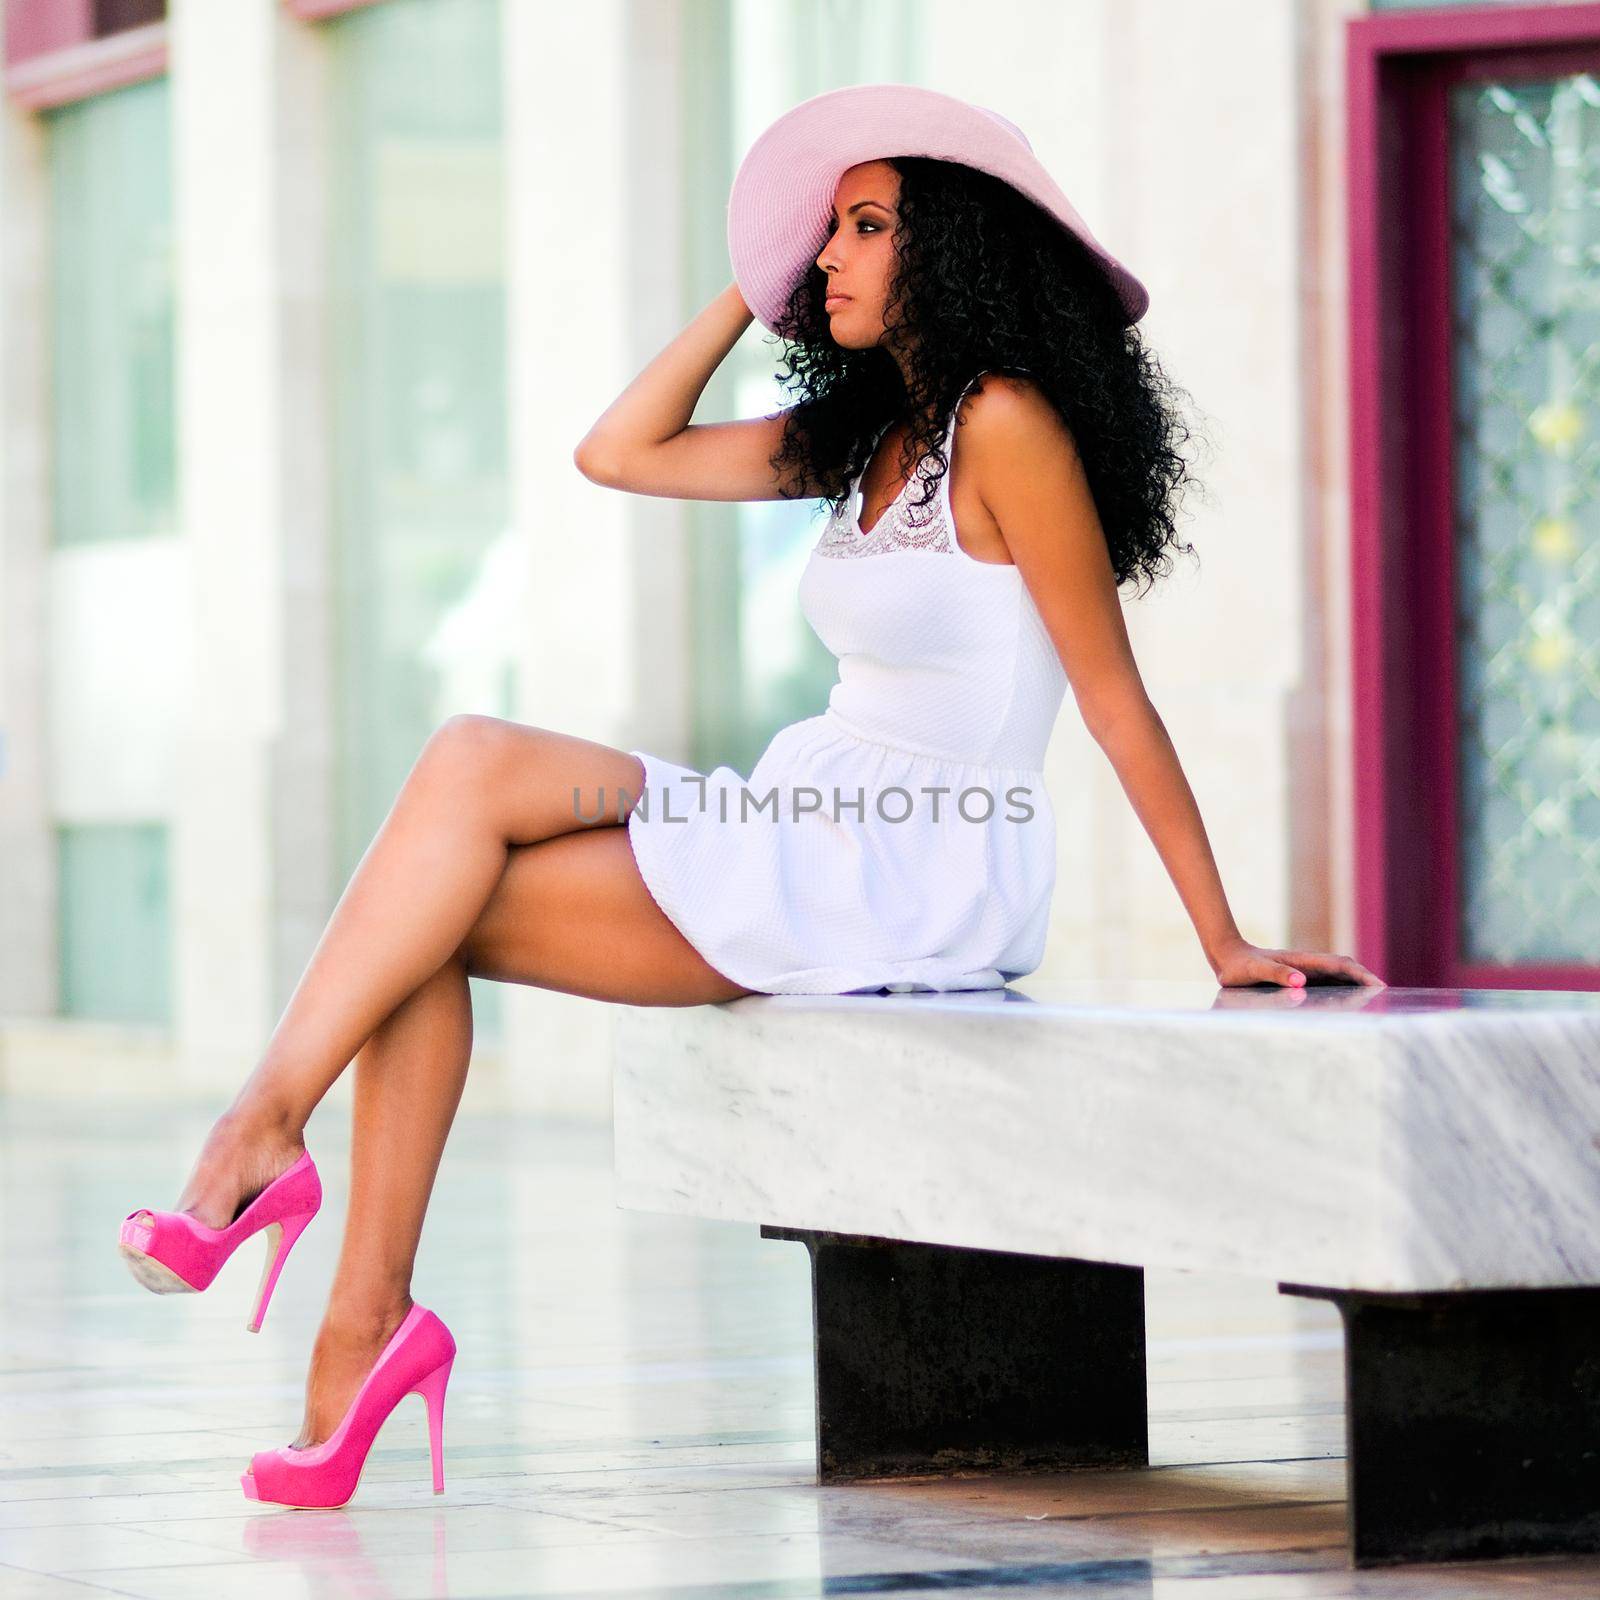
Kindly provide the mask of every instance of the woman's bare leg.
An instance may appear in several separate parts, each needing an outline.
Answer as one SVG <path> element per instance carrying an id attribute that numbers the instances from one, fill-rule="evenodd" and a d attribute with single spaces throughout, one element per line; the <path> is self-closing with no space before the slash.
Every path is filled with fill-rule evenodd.
<path id="1" fill-rule="evenodd" d="M 424 1216 L 444 1147 L 466 1080 L 473 1034 L 468 977 L 463 961 L 453 955 L 376 1029 L 356 1055 L 352 1118 L 350 1192 L 341 1254 L 307 1376 L 304 1422 L 295 1447 L 308 1447 L 329 1438 L 358 1386 L 411 1308 L 411 1274 Z"/>
<path id="2" fill-rule="evenodd" d="M 304 1426 L 295 1444 L 308 1447 L 329 1437 L 392 1332 L 411 1308 L 411 1272 L 425 1212 L 446 1136 L 462 1092 L 472 1040 L 467 974 L 644 1006 L 717 1003 L 749 992 L 709 966 L 659 909 L 640 878 L 625 828 L 613 826 L 577 832 L 510 850 L 506 870 L 459 950 L 381 1025 L 357 1056 L 350 1203 L 342 1254 L 308 1375 Z"/>
<path id="3" fill-rule="evenodd" d="M 177 1206 L 214 1226 L 223 1226 L 303 1149 L 303 1130 L 312 1110 L 375 1029 L 452 955 L 477 919 L 506 867 L 509 850 L 574 831 L 616 825 L 622 790 L 636 802 L 644 774 L 637 758 L 602 744 L 493 717 L 464 714 L 449 718 L 429 739 L 339 902 L 260 1060 L 206 1140 Z"/>
<path id="4" fill-rule="evenodd" d="M 356 1057 L 350 1203 L 341 1257 L 308 1375 L 304 1423 L 296 1446 L 311 1446 L 330 1436 L 387 1341 L 411 1307 L 411 1271 L 440 1156 L 462 1092 L 472 1043 L 468 974 L 625 1003 L 668 1006 L 713 1003 L 750 993 L 709 966 L 663 914 L 641 880 L 624 826 L 579 831 L 509 850 L 507 867 L 461 947 L 376 1030 Z"/>
<path id="5" fill-rule="evenodd" d="M 714 1003 L 751 992 L 709 966 L 663 914 L 640 878 L 625 827 L 614 824 L 619 786 L 637 801 L 642 771 L 637 759 L 608 747 L 491 719 L 454 719 L 431 741 L 348 887 L 260 1063 L 210 1136 L 180 1206 L 219 1226 L 297 1156 L 308 1112 L 342 1069 L 344 1048 L 370 1015 L 454 938 L 454 943 L 357 1042 L 350 1201 L 342 1254 L 312 1358 L 300 1447 L 329 1437 L 388 1338 L 409 1309 L 411 1272 L 427 1204 L 465 1079 L 472 1039 L 468 973 L 625 1003 L 671 1005 Z M 572 790 L 577 787 L 586 816 L 595 813 L 598 785 L 606 785 L 609 822 L 586 825 L 573 814 Z M 484 861 L 500 865 L 480 898 Z M 458 933 L 454 919 L 477 898 L 473 914 Z"/>

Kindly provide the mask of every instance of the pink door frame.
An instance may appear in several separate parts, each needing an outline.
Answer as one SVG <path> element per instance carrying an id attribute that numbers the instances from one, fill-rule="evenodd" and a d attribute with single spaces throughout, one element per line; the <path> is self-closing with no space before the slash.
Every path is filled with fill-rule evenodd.
<path id="1" fill-rule="evenodd" d="M 1456 775 L 1455 589 L 1446 100 L 1449 86 L 1473 77 L 1549 76 L 1584 68 L 1600 71 L 1600 3 L 1482 7 L 1369 15 L 1349 20 L 1346 35 L 1350 416 L 1352 695 L 1356 943 L 1362 960 L 1396 985 L 1600 989 L 1600 967 L 1589 965 L 1495 965 L 1463 962 L 1457 935 L 1460 901 Z"/>

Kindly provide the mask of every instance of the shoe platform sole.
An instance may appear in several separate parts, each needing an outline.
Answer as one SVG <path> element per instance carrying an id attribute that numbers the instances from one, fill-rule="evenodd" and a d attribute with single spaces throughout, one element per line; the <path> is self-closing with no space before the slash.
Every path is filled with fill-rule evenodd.
<path id="1" fill-rule="evenodd" d="M 120 1242 L 118 1247 L 132 1274 L 144 1286 L 156 1294 L 197 1293 L 195 1289 L 163 1263 L 149 1256 L 134 1246 Z"/>

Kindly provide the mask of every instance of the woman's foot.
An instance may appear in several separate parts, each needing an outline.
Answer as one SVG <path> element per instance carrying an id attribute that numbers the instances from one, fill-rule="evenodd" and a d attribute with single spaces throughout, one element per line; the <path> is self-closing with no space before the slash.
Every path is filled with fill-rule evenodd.
<path id="1" fill-rule="evenodd" d="M 189 1179 L 174 1209 L 188 1214 L 212 1228 L 224 1228 L 234 1221 L 247 1205 L 304 1153 L 304 1139 L 278 1123 L 264 1122 L 230 1110 L 217 1119 L 207 1137 Z"/>
<path id="2" fill-rule="evenodd" d="M 353 1311 L 329 1307 L 316 1339 L 307 1380 L 305 1410 L 302 1430 L 289 1448 L 308 1449 L 326 1441 L 333 1434 L 383 1350 L 415 1304 L 408 1292 L 392 1302 Z"/>

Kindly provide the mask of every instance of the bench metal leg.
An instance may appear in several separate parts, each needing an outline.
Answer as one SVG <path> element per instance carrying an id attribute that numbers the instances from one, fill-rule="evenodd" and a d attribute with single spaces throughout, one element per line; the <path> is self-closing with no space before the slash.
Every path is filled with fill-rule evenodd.
<path id="1" fill-rule="evenodd" d="M 1143 1270 L 1137 1267 L 764 1226 L 761 1237 L 804 1242 L 813 1268 L 818 1483 L 984 1470 L 1147 1466 L 1148 1462 Z"/>
<path id="2" fill-rule="evenodd" d="M 1279 1284 L 1283 1292 L 1330 1299 L 1340 1307 L 1345 1333 L 1347 1464 L 1351 1562 L 1355 1566 L 1600 1550 L 1600 1288 L 1383 1294 Z"/>

